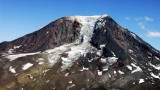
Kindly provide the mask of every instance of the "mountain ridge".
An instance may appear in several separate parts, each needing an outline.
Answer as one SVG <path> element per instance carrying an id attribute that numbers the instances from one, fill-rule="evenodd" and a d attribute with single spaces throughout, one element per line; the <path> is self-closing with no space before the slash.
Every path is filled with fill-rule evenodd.
<path id="1" fill-rule="evenodd" d="M 101 16 L 79 16 L 63 17 L 57 20 L 52 22 L 46 26 L 39 30 L 10 42 L 2 43 L 0 45 L 0 60 L 1 66 L 0 85 L 0 89 L 5 90 L 9 89 L 18 90 L 24 89 L 25 90 L 31 89 L 36 90 L 66 90 L 64 89 L 73 90 L 77 89 L 80 90 L 111 90 L 115 89 L 120 90 L 133 90 L 137 89 L 140 90 L 148 88 L 148 89 L 159 90 L 160 74 L 159 68 L 160 62 L 160 55 L 159 51 L 154 48 L 139 37 L 133 33 L 117 24 L 111 17 L 106 15 Z M 5 80 L 5 84 L 1 82 Z"/>

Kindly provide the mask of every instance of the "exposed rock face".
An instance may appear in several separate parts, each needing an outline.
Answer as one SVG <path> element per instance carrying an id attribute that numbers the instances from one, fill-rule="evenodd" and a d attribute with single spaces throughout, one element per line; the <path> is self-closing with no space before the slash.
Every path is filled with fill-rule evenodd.
<path id="1" fill-rule="evenodd" d="M 66 43 L 70 43 L 78 39 L 80 30 L 81 28 L 81 24 L 75 20 L 75 21 L 70 20 L 64 17 L 65 18 L 61 18 L 53 22 L 48 25 L 37 31 L 26 35 L 13 41 L 9 42 L 5 42 L 0 44 L 0 51 L 6 53 L 7 51 L 15 53 L 25 53 L 32 52 L 43 51 L 49 49 L 54 48 L 58 46 L 62 45 Z M 12 50 L 13 49 L 15 50 Z"/>
<path id="2" fill-rule="evenodd" d="M 0 90 L 41 90 L 126 90 L 160 90 L 160 53 L 155 49 L 144 41 L 139 37 L 133 33 L 123 28 L 116 23 L 111 17 L 107 16 L 73 16 L 71 17 L 67 17 L 61 18 L 53 22 L 39 30 L 10 42 L 4 42 L 0 44 Z"/>

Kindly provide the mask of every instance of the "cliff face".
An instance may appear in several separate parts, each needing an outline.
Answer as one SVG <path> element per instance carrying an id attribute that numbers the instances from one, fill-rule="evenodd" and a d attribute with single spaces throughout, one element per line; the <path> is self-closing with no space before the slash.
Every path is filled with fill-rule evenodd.
<path id="1" fill-rule="evenodd" d="M 119 25 L 110 17 L 105 15 L 103 16 L 78 16 L 64 17 L 57 20 L 37 31 L 22 37 L 10 42 L 5 42 L 0 44 L 0 90 L 12 89 L 15 90 L 56 90 L 107 90 L 113 89 L 122 90 L 126 89 L 127 90 L 158 90 L 160 81 L 160 53 L 155 49 L 144 41 L 139 37 L 133 33 L 123 28 Z"/>

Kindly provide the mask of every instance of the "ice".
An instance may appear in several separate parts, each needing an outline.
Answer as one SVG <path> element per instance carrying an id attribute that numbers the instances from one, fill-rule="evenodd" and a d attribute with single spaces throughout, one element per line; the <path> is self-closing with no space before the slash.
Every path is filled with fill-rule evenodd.
<path id="1" fill-rule="evenodd" d="M 139 84 L 144 82 L 144 79 L 140 79 L 139 82 Z"/>
<path id="2" fill-rule="evenodd" d="M 24 65 L 23 65 L 22 69 L 25 70 L 31 67 L 32 66 L 34 65 L 32 63 L 28 63 Z"/>
<path id="3" fill-rule="evenodd" d="M 16 73 L 15 68 L 14 69 L 11 65 L 9 68 L 9 69 L 10 72 L 15 73 Z"/>
<path id="4" fill-rule="evenodd" d="M 136 69 L 131 72 L 132 73 L 138 72 L 142 72 L 142 69 L 138 66 L 137 66 L 133 63 L 131 63 L 132 66 L 136 68 Z"/>

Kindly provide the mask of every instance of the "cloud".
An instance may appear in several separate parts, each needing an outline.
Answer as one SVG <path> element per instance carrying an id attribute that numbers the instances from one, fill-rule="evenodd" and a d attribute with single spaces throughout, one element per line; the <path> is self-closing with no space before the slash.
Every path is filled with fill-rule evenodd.
<path id="1" fill-rule="evenodd" d="M 154 19 L 147 16 L 146 17 L 145 15 L 144 20 L 149 21 L 151 21 L 152 23 L 153 20 Z"/>
<path id="2" fill-rule="evenodd" d="M 125 17 L 125 19 L 129 21 L 130 19 L 130 17 Z"/>
<path id="3" fill-rule="evenodd" d="M 143 19 L 142 17 L 138 17 L 134 19 L 137 21 L 139 21 Z"/>
<path id="4" fill-rule="evenodd" d="M 145 24 L 143 22 L 139 22 L 138 25 L 141 29 L 145 29 Z"/>
<path id="5" fill-rule="evenodd" d="M 160 38 L 160 32 L 150 31 L 147 33 L 147 37 L 154 38 Z"/>

